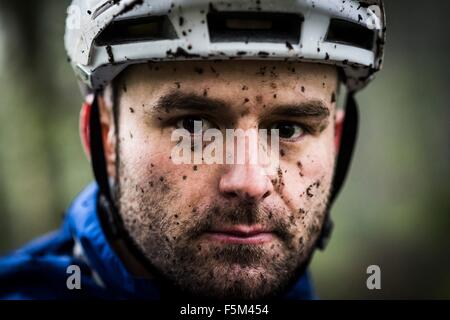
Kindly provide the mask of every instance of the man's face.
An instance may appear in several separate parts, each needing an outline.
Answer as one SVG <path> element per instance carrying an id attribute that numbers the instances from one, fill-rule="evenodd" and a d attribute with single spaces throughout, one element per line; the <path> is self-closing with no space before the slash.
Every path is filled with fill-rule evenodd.
<path id="1" fill-rule="evenodd" d="M 337 85 L 337 72 L 335 68 L 323 65 L 261 61 L 226 61 L 222 62 L 189 62 L 159 63 L 130 67 L 120 78 L 117 174 L 119 210 L 127 230 L 138 246 L 152 264 L 182 289 L 194 294 L 223 298 L 263 298 L 278 292 L 290 284 L 300 267 L 305 263 L 320 232 L 329 197 L 336 153 L 335 142 L 335 97 Z M 272 170 L 257 164 L 175 164 L 171 156 L 177 142 L 170 139 L 174 130 L 182 128 L 192 131 L 194 121 L 202 121 L 204 129 L 216 128 L 225 133 L 225 129 L 279 129 L 279 161 Z"/>

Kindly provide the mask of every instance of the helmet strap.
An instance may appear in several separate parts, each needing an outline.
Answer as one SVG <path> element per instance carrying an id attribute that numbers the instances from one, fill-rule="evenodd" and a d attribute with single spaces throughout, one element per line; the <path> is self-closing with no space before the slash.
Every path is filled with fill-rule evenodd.
<path id="1" fill-rule="evenodd" d="M 108 175 L 103 143 L 100 116 L 100 111 L 98 101 L 98 94 L 96 94 L 93 100 L 91 109 L 89 135 L 90 142 L 91 162 L 95 178 L 99 188 L 97 213 L 106 236 L 113 246 L 125 247 L 128 254 L 145 268 L 153 275 L 159 275 L 158 279 L 165 280 L 162 275 L 148 260 L 132 239 L 126 230 L 114 200 Z"/>
<path id="2" fill-rule="evenodd" d="M 107 171 L 107 166 L 105 157 L 100 116 L 100 110 L 98 100 L 98 94 L 96 94 L 92 102 L 89 128 L 90 150 L 92 167 L 96 181 L 99 187 L 99 213 L 101 220 L 107 224 L 107 232 L 110 239 L 115 240 L 124 238 L 126 234 L 123 222 L 118 212 L 113 196 L 111 188 L 110 181 Z"/>
<path id="3" fill-rule="evenodd" d="M 359 124 L 359 119 L 358 106 L 353 93 L 349 93 L 347 96 L 346 105 L 346 110 L 339 153 L 337 159 L 332 187 L 332 191 L 329 203 L 326 212 L 324 224 L 320 235 L 316 243 L 316 247 L 323 251 L 326 248 L 333 229 L 333 223 L 330 216 L 331 207 L 334 203 L 344 183 L 348 173 L 351 163 L 357 139 Z"/>

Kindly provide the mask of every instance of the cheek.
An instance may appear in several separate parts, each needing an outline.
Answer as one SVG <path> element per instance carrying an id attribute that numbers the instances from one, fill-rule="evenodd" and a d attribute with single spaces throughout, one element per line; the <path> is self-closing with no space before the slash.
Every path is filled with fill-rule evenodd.
<path id="1" fill-rule="evenodd" d="M 297 156 L 298 159 L 296 164 L 291 164 L 292 170 L 288 170 L 288 176 L 286 180 L 290 194 L 288 196 L 289 200 L 287 204 L 293 212 L 293 219 L 296 223 L 296 229 L 293 231 L 299 239 L 301 246 L 310 246 L 319 234 L 322 226 L 325 211 L 328 200 L 334 169 L 334 150 L 331 143 L 314 143 Z"/>
<path id="2" fill-rule="evenodd" d="M 302 168 L 302 172 L 303 178 L 317 179 L 319 177 L 326 177 L 332 175 L 335 161 L 335 147 L 334 142 L 333 131 L 330 125 L 327 130 L 323 132 L 320 138 L 308 144 L 303 150 L 302 154 L 300 154 L 298 161 L 298 166 Z"/>
<path id="3" fill-rule="evenodd" d="M 171 141 L 171 131 L 158 128 L 152 128 L 130 116 L 126 121 L 122 119 L 120 134 L 120 158 L 121 176 L 127 180 L 127 184 L 139 193 L 139 190 L 150 191 L 157 193 L 161 191 L 165 193 L 170 189 L 170 196 L 176 196 L 177 200 L 167 205 L 173 209 L 183 202 L 180 213 L 191 210 L 190 207 L 195 208 L 205 202 L 207 198 L 212 197 L 216 190 L 217 166 L 174 164 L 172 157 L 172 151 L 176 145 L 176 141 Z"/>
<path id="4" fill-rule="evenodd" d="M 323 146 L 316 148 L 301 158 L 302 163 L 303 167 L 303 177 L 312 179 L 321 176 L 326 176 L 330 175 L 333 169 L 334 163 L 334 151 L 329 148 Z"/>
<path id="5" fill-rule="evenodd" d="M 156 171 L 151 169 L 157 166 L 163 170 L 165 164 L 169 162 L 170 150 L 170 146 L 164 138 L 160 129 L 150 127 L 143 121 L 139 120 L 143 115 L 137 112 L 132 114 L 129 113 L 121 115 L 121 120 L 119 133 L 120 139 L 120 162 L 138 174 L 143 174 L 147 175 L 150 171 Z"/>
<path id="6" fill-rule="evenodd" d="M 121 138 L 120 152 L 121 176 L 127 179 L 135 189 L 155 192 L 172 193 L 166 196 L 177 196 L 177 201 L 167 205 L 174 208 L 181 203 L 185 204 L 185 210 L 189 210 L 189 206 L 193 208 L 197 205 L 203 193 L 212 194 L 211 181 L 213 168 L 206 168 L 205 166 L 195 165 L 175 164 L 172 159 L 172 149 L 176 143 L 167 139 L 167 135 L 157 130 L 153 132 L 145 131 L 134 129 L 132 137 L 124 131 Z"/>
<path id="7" fill-rule="evenodd" d="M 326 195 L 331 183 L 333 175 L 335 158 L 334 157 L 334 148 L 332 142 L 327 142 L 327 140 L 315 141 L 308 144 L 294 157 L 289 158 L 289 164 L 286 164 L 285 182 L 288 187 L 283 191 L 290 194 L 285 194 L 290 200 L 290 204 L 295 210 L 297 206 L 305 206 L 311 202 L 319 201 Z"/>

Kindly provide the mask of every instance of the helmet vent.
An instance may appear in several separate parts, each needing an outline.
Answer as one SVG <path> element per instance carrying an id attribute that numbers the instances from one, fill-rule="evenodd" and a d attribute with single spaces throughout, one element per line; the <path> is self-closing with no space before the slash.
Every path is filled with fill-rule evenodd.
<path id="1" fill-rule="evenodd" d="M 136 42 L 166 40 L 178 38 L 174 28 L 172 24 L 167 16 L 152 16 L 154 17 L 149 17 L 123 20 L 115 21 L 111 24 L 101 33 L 99 35 L 95 41 L 96 46 L 114 45 Z"/>
<path id="2" fill-rule="evenodd" d="M 214 43 L 233 42 L 256 42 L 263 43 L 267 42 L 274 43 L 288 43 L 298 44 L 300 40 L 301 28 L 303 20 L 302 16 L 295 14 L 273 13 L 264 13 L 256 12 L 252 13 L 246 12 L 219 12 L 215 11 L 209 13 L 207 18 L 208 22 L 210 41 Z"/>
<path id="3" fill-rule="evenodd" d="M 363 26 L 359 24 L 344 20 L 340 19 L 331 19 L 329 29 L 325 41 L 329 42 L 342 44 L 360 48 L 372 51 L 374 49 L 376 36 L 376 31 L 372 30 Z"/>

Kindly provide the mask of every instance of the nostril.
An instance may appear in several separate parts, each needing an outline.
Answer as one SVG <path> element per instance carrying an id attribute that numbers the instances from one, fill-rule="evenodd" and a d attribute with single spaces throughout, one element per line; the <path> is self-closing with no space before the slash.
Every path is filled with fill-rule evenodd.
<path id="1" fill-rule="evenodd" d="M 225 192 L 224 194 L 226 198 L 234 198 L 238 197 L 238 194 L 234 192 Z"/>

